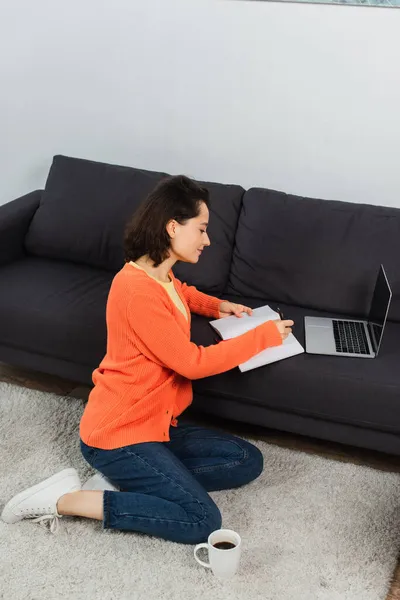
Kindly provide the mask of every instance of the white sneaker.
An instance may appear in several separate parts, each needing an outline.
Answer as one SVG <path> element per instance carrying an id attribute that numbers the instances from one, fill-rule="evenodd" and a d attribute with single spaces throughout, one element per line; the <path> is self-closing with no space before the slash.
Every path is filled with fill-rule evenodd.
<path id="1" fill-rule="evenodd" d="M 48 524 L 52 534 L 58 530 L 59 520 L 62 516 L 57 512 L 57 502 L 61 496 L 67 493 L 81 490 L 81 482 L 77 471 L 73 468 L 67 468 L 40 483 L 21 492 L 12 498 L 5 506 L 1 515 L 2 520 L 8 523 L 15 523 L 23 519 L 27 518 L 46 526 Z"/>
<path id="2" fill-rule="evenodd" d="M 88 479 L 82 487 L 82 490 L 99 490 L 103 491 L 107 490 L 112 491 L 119 491 L 119 488 L 113 485 L 105 476 L 98 472 L 92 476 Z"/>

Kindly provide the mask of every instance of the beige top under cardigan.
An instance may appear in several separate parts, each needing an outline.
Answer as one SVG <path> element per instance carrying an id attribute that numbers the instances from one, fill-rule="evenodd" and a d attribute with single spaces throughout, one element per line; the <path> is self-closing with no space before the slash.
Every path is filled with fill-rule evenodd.
<path id="1" fill-rule="evenodd" d="M 173 281 L 172 282 L 171 278 L 169 282 L 162 282 L 150 274 L 144 269 L 136 263 L 132 261 L 129 261 L 129 265 L 130 264 L 144 271 L 151 277 L 166 289 L 171 298 L 177 307 L 182 313 L 187 321 L 188 319 L 187 312 L 175 288 Z"/>

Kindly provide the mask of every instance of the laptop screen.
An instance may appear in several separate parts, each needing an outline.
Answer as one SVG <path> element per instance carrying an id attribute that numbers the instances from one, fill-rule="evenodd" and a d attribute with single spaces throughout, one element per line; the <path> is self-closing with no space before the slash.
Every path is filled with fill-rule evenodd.
<path id="1" fill-rule="evenodd" d="M 375 353 L 377 354 L 380 345 L 385 324 L 388 312 L 392 294 L 383 266 L 381 264 L 379 271 L 374 291 L 369 315 L 368 319 L 369 329 Z"/>

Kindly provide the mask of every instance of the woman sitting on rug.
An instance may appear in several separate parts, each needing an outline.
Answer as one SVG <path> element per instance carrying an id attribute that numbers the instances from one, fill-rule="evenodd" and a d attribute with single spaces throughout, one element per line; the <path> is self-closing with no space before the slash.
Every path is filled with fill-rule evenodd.
<path id="1" fill-rule="evenodd" d="M 98 472 L 82 486 L 76 469 L 69 468 L 18 494 L 7 503 L 2 514 L 3 520 L 11 524 L 28 517 L 49 525 L 52 532 L 57 528 L 59 518 L 65 515 L 99 519 L 105 528 L 144 533 L 177 542 L 194 544 L 206 540 L 210 532 L 221 527 L 221 512 L 207 492 L 239 487 L 257 478 L 263 470 L 263 455 L 253 444 L 223 432 L 185 423 L 178 423 L 177 418 L 192 402 L 192 380 L 218 374 L 232 369 L 268 347 L 281 344 L 291 331 L 292 321 L 269 321 L 238 337 L 205 347 L 190 342 L 191 312 L 214 319 L 251 312 L 251 308 L 207 295 L 180 281 L 173 275 L 172 268 L 177 261 L 197 263 L 201 253 L 210 242 L 206 229 L 209 221 L 209 195 L 206 189 L 183 175 L 163 179 L 135 213 L 126 227 L 124 240 L 125 264 L 113 279 L 107 301 L 106 316 L 108 337 L 106 354 L 92 376 L 94 385 L 80 423 L 80 441 L 83 458 Z"/>

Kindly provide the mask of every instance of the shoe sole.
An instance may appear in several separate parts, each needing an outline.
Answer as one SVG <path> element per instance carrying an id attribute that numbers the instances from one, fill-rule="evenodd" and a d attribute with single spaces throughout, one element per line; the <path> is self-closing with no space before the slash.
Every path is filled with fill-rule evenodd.
<path id="1" fill-rule="evenodd" d="M 3 521 L 10 524 L 23 520 L 24 517 L 15 515 L 13 511 L 20 503 L 37 492 L 52 486 L 56 483 L 72 477 L 76 482 L 76 484 L 71 486 L 70 491 L 79 491 L 81 488 L 81 483 L 77 471 L 72 468 L 68 468 L 33 486 L 21 492 L 12 498 L 5 506 L 1 515 Z"/>

